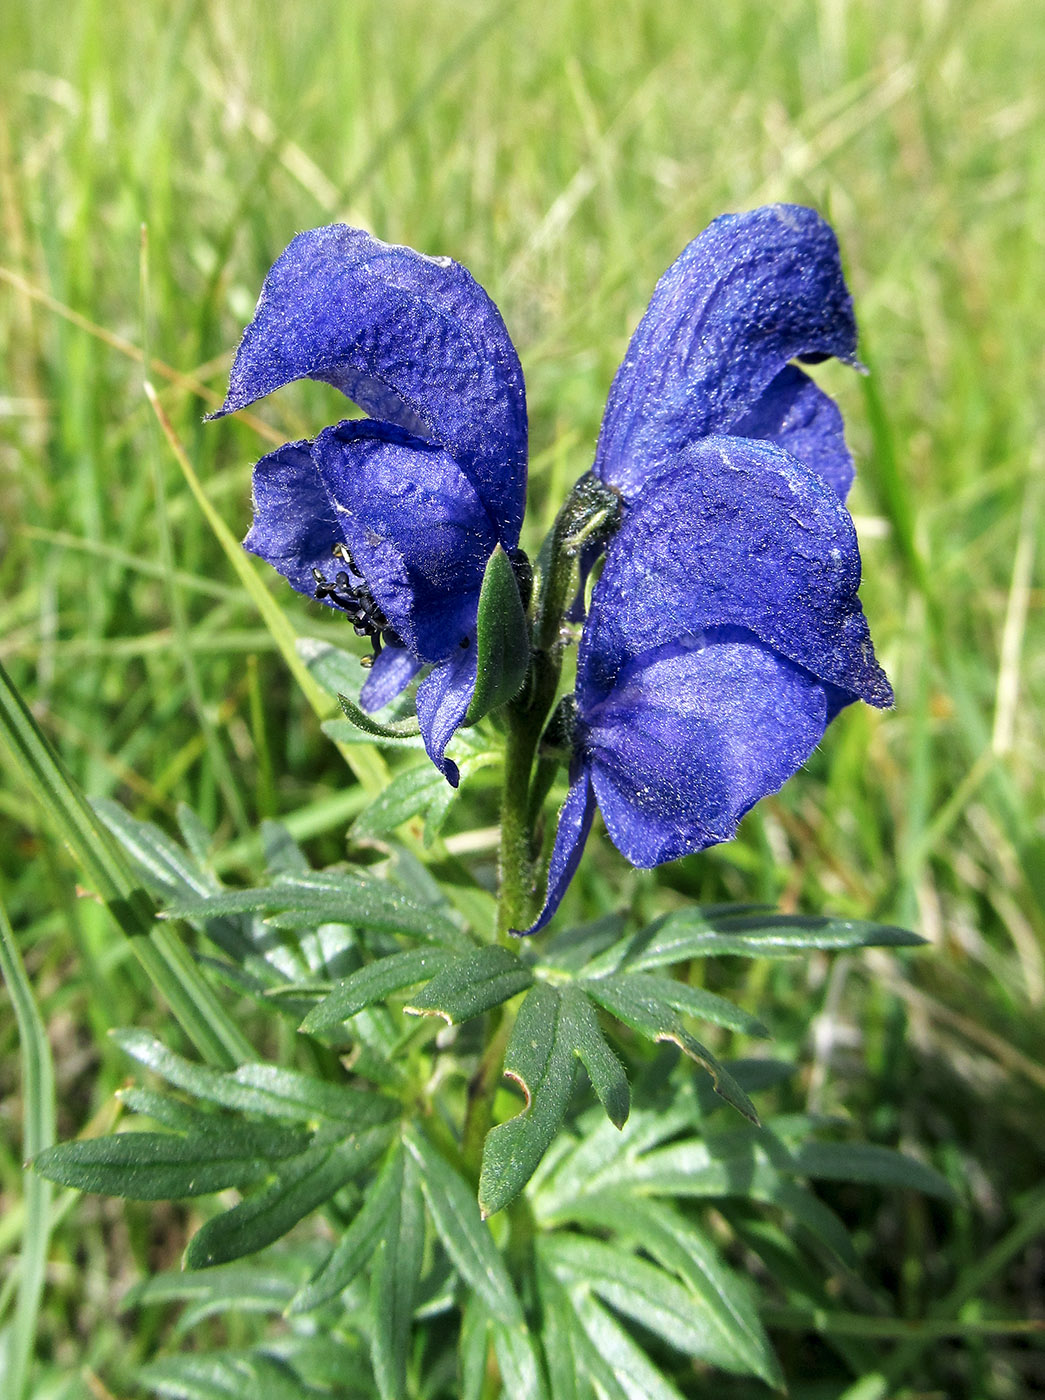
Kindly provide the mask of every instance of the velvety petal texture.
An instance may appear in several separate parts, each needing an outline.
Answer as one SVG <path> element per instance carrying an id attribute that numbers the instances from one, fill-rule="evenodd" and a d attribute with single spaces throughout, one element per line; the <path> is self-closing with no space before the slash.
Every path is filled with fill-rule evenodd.
<path id="1" fill-rule="evenodd" d="M 783 448 L 827 483 L 841 500 L 845 501 L 854 478 L 853 461 L 845 441 L 842 416 L 835 402 L 796 366 L 789 365 L 777 375 L 751 409 L 731 426 L 730 434 L 738 437 L 761 439 Z"/>
<path id="2" fill-rule="evenodd" d="M 569 794 L 559 820 L 544 908 L 529 933 L 548 924 L 575 870 L 597 805 L 612 841 L 634 866 L 651 867 L 732 838 L 743 815 L 762 797 L 775 791 L 805 763 L 839 710 L 859 698 L 879 707 L 892 704 L 892 690 L 875 657 L 858 594 L 861 567 L 855 532 L 844 503 L 854 476 L 837 405 L 791 360 L 836 357 L 855 364 L 856 328 L 833 231 L 812 209 L 779 205 L 718 219 L 686 249 L 659 282 L 611 388 L 593 470 L 623 496 L 622 524 L 610 543 L 581 638 L 576 687 L 577 717 Z"/>
<path id="3" fill-rule="evenodd" d="M 791 359 L 834 356 L 853 363 L 857 339 L 852 304 L 841 268 L 837 241 L 831 227 L 812 209 L 782 204 L 719 218 L 685 249 L 659 282 L 647 310 L 633 336 L 609 394 L 594 465 L 595 473 L 629 497 L 639 493 L 648 476 L 696 438 L 727 431 L 754 405 Z"/>
<path id="4" fill-rule="evenodd" d="M 477 671 L 477 650 L 474 638 L 469 645 L 459 648 L 457 654 L 432 670 L 418 688 L 416 699 L 417 716 L 427 753 L 434 764 L 455 788 L 459 783 L 459 771 L 456 765 L 445 756 L 446 747 L 458 727 L 463 723 L 474 693 Z"/>
<path id="5" fill-rule="evenodd" d="M 808 673 L 785 660 L 750 636 L 726 630 L 723 636 L 690 637 L 644 654 L 623 674 L 613 691 L 587 718 L 583 742 L 599 807 L 614 845 L 637 867 L 650 867 L 731 838 L 742 816 L 757 800 L 780 787 L 804 763 L 824 733 L 827 700 L 822 686 Z"/>
<path id="6" fill-rule="evenodd" d="M 678 456 L 626 510 L 623 524 L 608 551 L 605 567 L 595 591 L 580 650 L 577 694 L 582 713 L 606 696 L 629 660 L 641 652 L 719 626 L 740 626 L 813 675 L 875 705 L 890 705 L 893 693 L 874 656 L 866 620 L 857 597 L 861 562 L 852 520 L 832 489 L 789 454 L 764 442 L 720 436 L 696 442 Z"/>
<path id="7" fill-rule="evenodd" d="M 428 257 L 409 248 L 386 244 L 361 230 L 335 224 L 298 235 L 269 271 L 252 322 L 246 328 L 231 371 L 229 393 L 218 416 L 233 412 L 293 380 L 306 377 L 332 383 L 374 418 L 395 424 L 446 449 L 472 483 L 506 549 L 516 546 L 525 505 L 527 432 L 524 384 L 518 357 L 497 308 L 467 270 L 451 259 Z"/>
<path id="8" fill-rule="evenodd" d="M 364 709 L 377 710 L 394 699 L 426 664 L 434 667 L 417 690 L 418 716 L 430 757 L 455 785 L 459 774 L 444 750 L 468 711 L 476 678 L 476 616 L 484 569 L 497 545 L 511 551 L 518 542 L 526 495 L 527 422 L 522 368 L 498 310 L 470 273 L 456 262 L 384 243 L 357 229 L 336 224 L 298 235 L 272 267 L 236 356 L 221 417 L 302 376 L 329 382 L 372 416 L 338 423 L 308 442 L 291 443 L 260 460 L 254 471 L 255 520 L 244 545 L 278 569 L 298 591 L 345 612 L 350 623 L 374 640 L 375 658 L 359 697 Z"/>

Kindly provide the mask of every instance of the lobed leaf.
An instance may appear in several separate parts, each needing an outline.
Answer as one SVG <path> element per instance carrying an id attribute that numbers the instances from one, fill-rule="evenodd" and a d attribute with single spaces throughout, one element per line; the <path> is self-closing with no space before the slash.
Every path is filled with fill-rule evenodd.
<path id="1" fill-rule="evenodd" d="M 705 1326 L 721 1357 L 729 1356 L 728 1369 L 736 1373 L 756 1375 L 774 1388 L 783 1388 L 783 1375 L 762 1324 L 750 1289 L 723 1261 L 709 1241 L 673 1207 L 626 1192 L 612 1189 L 580 1199 L 571 1214 L 574 1221 L 614 1233 L 621 1239 L 653 1256 L 663 1268 L 673 1271 L 692 1292 L 694 1314 Z"/>
<path id="2" fill-rule="evenodd" d="M 577 1235 L 557 1234 L 541 1241 L 541 1254 L 564 1284 L 585 1286 L 620 1313 L 643 1326 L 675 1348 L 691 1356 L 729 1370 L 746 1373 L 731 1337 L 723 1332 L 719 1318 L 712 1321 L 707 1311 L 699 1306 L 699 1299 L 666 1271 L 617 1246 Z"/>
<path id="3" fill-rule="evenodd" d="M 327 1393 L 307 1385 L 277 1358 L 258 1353 L 221 1352 L 217 1353 L 165 1357 L 139 1368 L 138 1377 L 143 1384 L 159 1395 L 174 1400 L 239 1400 L 249 1395 L 251 1400 L 322 1400 Z"/>
<path id="4" fill-rule="evenodd" d="M 368 1187 L 362 1207 L 354 1218 L 331 1255 L 309 1281 L 295 1293 L 287 1308 L 288 1314 L 303 1313 L 321 1305 L 346 1289 L 373 1255 L 385 1233 L 393 1212 L 397 1210 L 403 1187 L 403 1153 L 400 1145 L 388 1158 L 374 1183 Z"/>
<path id="5" fill-rule="evenodd" d="M 459 957 L 431 980 L 404 1010 L 414 1014 L 433 1014 L 441 1016 L 450 1024 L 466 1021 L 511 998 L 531 985 L 533 981 L 532 969 L 516 954 L 500 946 L 488 946 Z"/>
<path id="6" fill-rule="evenodd" d="M 524 1320 L 521 1306 L 503 1260 L 486 1225 L 482 1221 L 473 1191 L 465 1181 L 421 1133 L 409 1128 L 405 1135 L 406 1148 L 417 1164 L 421 1185 L 433 1223 L 457 1271 L 494 1317 L 511 1327 L 521 1326 Z"/>
<path id="7" fill-rule="evenodd" d="M 604 1037 L 591 1001 L 581 988 L 572 982 L 560 987 L 560 1000 L 563 1019 L 563 1030 L 575 1055 L 582 1061 L 591 1083 L 611 1122 L 619 1129 L 623 1127 L 630 1110 L 630 1090 L 624 1068 Z"/>
<path id="8" fill-rule="evenodd" d="M 526 1107 L 515 1117 L 489 1131 L 484 1146 L 479 1187 L 479 1202 L 484 1218 L 503 1208 L 521 1192 L 562 1123 L 572 1090 L 575 1072 L 575 1054 L 563 1013 L 560 991 L 546 983 L 538 983 L 528 992 L 512 1030 L 505 1055 L 504 1074 L 519 1082 L 526 1096 Z"/>
<path id="9" fill-rule="evenodd" d="M 472 946 L 455 921 L 435 908 L 416 904 L 387 882 L 359 875 L 326 872 L 307 877 L 285 878 L 267 887 L 224 891 L 206 896 L 177 895 L 162 917 L 206 920 L 222 915 L 242 913 L 279 920 L 279 916 L 293 916 L 290 922 L 306 926 L 330 921 L 347 923 L 357 928 L 409 935 L 453 946 Z"/>
<path id="10" fill-rule="evenodd" d="M 283 1236 L 288 1230 L 362 1172 L 387 1146 L 393 1129 L 382 1127 L 369 1129 L 336 1142 L 319 1142 L 280 1168 L 271 1185 L 206 1223 L 191 1240 L 184 1254 L 187 1268 L 205 1268 L 253 1253 Z"/>
<path id="11" fill-rule="evenodd" d="M 432 977 L 454 962 L 454 954 L 444 949 L 413 949 L 389 955 L 367 965 L 338 982 L 332 992 L 313 1008 L 302 1023 L 300 1029 L 308 1034 L 335 1028 L 365 1008 L 383 1000 L 392 993 Z"/>
<path id="12" fill-rule="evenodd" d="M 672 1006 L 649 984 L 661 979 L 641 979 L 632 974 L 612 974 L 597 978 L 587 978 L 578 984 L 596 1001 L 619 1019 L 643 1035 L 655 1041 L 671 1041 L 709 1072 L 717 1093 L 752 1122 L 758 1124 L 757 1114 L 748 1096 L 714 1055 L 687 1031 Z"/>
<path id="13" fill-rule="evenodd" d="M 651 1361 L 649 1357 L 610 1313 L 597 1302 L 582 1285 L 572 1290 L 573 1307 L 588 1344 L 583 1355 L 583 1363 L 591 1376 L 612 1399 L 622 1393 L 626 1400 L 684 1400 L 679 1391 Z M 609 1377 L 617 1389 L 610 1389 Z"/>

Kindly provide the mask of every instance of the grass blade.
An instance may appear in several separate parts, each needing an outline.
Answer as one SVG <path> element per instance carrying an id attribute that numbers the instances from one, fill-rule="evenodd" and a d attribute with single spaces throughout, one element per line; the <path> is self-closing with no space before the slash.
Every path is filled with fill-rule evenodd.
<path id="1" fill-rule="evenodd" d="M 29 1159 L 52 1145 L 55 1138 L 55 1091 L 53 1063 L 45 1031 L 5 909 L 0 900 L 0 971 L 13 1005 L 19 1033 L 24 1111 L 23 1157 Z M 19 1293 L 7 1351 L 6 1382 L 12 1400 L 21 1400 L 29 1395 L 29 1374 L 50 1235 L 51 1184 L 31 1171 L 24 1175 L 24 1219 L 19 1265 Z"/>

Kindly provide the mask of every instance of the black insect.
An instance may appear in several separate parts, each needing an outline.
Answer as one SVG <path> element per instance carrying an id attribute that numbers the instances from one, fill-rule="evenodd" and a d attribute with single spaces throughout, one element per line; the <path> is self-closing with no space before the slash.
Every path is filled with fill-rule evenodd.
<path id="1" fill-rule="evenodd" d="M 314 597 L 318 600 L 327 601 L 345 612 L 357 635 L 367 637 L 373 645 L 373 656 L 363 659 L 362 665 L 369 667 L 385 645 L 403 646 L 402 640 L 390 626 L 386 617 L 374 598 L 364 576 L 355 564 L 348 546 L 338 542 L 332 549 L 333 556 L 346 565 L 346 569 L 338 571 L 332 583 L 317 567 L 312 570 L 316 585 Z"/>

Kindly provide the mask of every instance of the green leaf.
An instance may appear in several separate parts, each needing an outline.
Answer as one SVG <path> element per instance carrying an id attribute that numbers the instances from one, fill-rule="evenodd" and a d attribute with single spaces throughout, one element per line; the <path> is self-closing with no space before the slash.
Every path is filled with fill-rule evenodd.
<path id="1" fill-rule="evenodd" d="M 589 1368 L 584 1362 L 591 1362 L 594 1349 L 578 1324 L 570 1296 L 551 1270 L 538 1259 L 535 1272 L 541 1308 L 541 1341 L 547 1366 L 551 1394 L 555 1400 L 596 1400 Z M 598 1358 L 596 1366 L 600 1373 L 598 1379 L 609 1400 L 627 1400 L 627 1396 L 604 1361 Z"/>
<path id="2" fill-rule="evenodd" d="M 807 1141 L 793 1152 L 794 1171 L 798 1174 L 822 1180 L 844 1181 L 915 1190 L 953 1203 L 956 1199 L 955 1192 L 945 1178 L 932 1168 L 892 1149 L 870 1144 L 858 1143 L 853 1144 Z"/>
<path id="3" fill-rule="evenodd" d="M 682 962 L 692 958 L 723 955 L 750 957 L 790 957 L 809 950 L 839 950 L 878 946 L 920 946 L 925 942 L 916 934 L 898 927 L 827 917 L 807 917 L 753 913 L 709 913 L 699 907 L 668 914 L 603 953 L 586 970 L 587 975 L 598 976 L 627 968 L 637 971 Z"/>
<path id="4" fill-rule="evenodd" d="M 281 1313 L 293 1295 L 295 1284 L 287 1272 L 233 1263 L 201 1271 L 169 1270 L 144 1278 L 131 1287 L 120 1300 L 120 1312 L 126 1312 L 143 1307 L 178 1302 L 192 1303 L 196 1318 L 227 1312 Z"/>
<path id="5" fill-rule="evenodd" d="M 691 1290 L 684 1287 L 663 1269 L 616 1246 L 577 1235 L 558 1234 L 541 1241 L 542 1256 L 566 1285 L 577 1284 L 589 1288 L 617 1311 L 646 1327 L 678 1350 L 728 1370 L 746 1372 L 747 1366 L 739 1366 L 735 1345 L 723 1333 L 718 1317 L 713 1323 Z"/>
<path id="6" fill-rule="evenodd" d="M 405 1374 L 416 1286 L 420 1273 L 424 1241 L 424 1208 L 412 1158 L 404 1154 L 400 1188 L 385 1219 L 384 1235 L 378 1244 L 371 1273 L 370 1308 L 370 1336 L 374 1374 L 382 1400 L 401 1400 L 406 1393 Z"/>
<path id="7" fill-rule="evenodd" d="M 496 946 L 488 946 L 458 958 L 448 967 L 436 975 L 405 1009 L 412 1014 L 437 1014 L 453 1025 L 468 1020 L 511 998 L 531 985 L 533 981 L 532 970 L 519 956 L 508 949 Z"/>
<path id="8" fill-rule="evenodd" d="M 569 982 L 559 989 L 563 1020 L 563 1030 L 574 1052 L 584 1065 L 590 1081 L 611 1122 L 620 1130 L 627 1120 L 630 1108 L 630 1090 L 623 1066 L 605 1039 L 590 1000 L 580 987 Z"/>
<path id="9" fill-rule="evenodd" d="M 159 1395 L 174 1400 L 243 1400 L 244 1395 L 253 1400 L 322 1400 L 327 1393 L 308 1386 L 276 1358 L 264 1355 L 227 1352 L 167 1357 L 149 1363 L 138 1370 L 139 1381 Z"/>
<path id="10" fill-rule="evenodd" d="M 342 922 L 358 928 L 410 935 L 452 946 L 473 946 L 452 918 L 432 907 L 418 905 L 387 882 L 355 874 L 324 872 L 307 877 L 285 878 L 267 887 L 224 891 L 205 897 L 177 895 L 162 917 L 183 917 L 202 921 L 226 914 L 246 913 L 270 918 L 275 922 L 308 927 L 325 922 Z M 290 920 L 279 919 L 280 915 L 294 915 Z"/>
<path id="11" fill-rule="evenodd" d="M 251 1185 L 271 1175 L 274 1160 L 291 1159 L 307 1148 L 309 1138 L 304 1134 L 272 1129 L 266 1125 L 226 1125 L 221 1132 L 184 1137 L 165 1133 L 130 1133 L 57 1145 L 39 1154 L 33 1162 L 35 1170 L 50 1180 L 84 1191 L 141 1200 L 172 1200 L 208 1194 L 230 1187 Z"/>
<path id="12" fill-rule="evenodd" d="M 396 1105 L 390 1100 L 370 1091 L 317 1079 L 301 1073 L 258 1063 L 244 1064 L 234 1071 L 222 1072 L 183 1059 L 146 1032 L 134 1030 L 113 1031 L 113 1039 L 126 1053 L 178 1088 L 229 1109 L 310 1123 L 319 1117 L 360 1127 L 386 1120 L 396 1112 Z"/>
<path id="13" fill-rule="evenodd" d="M 424 750 L 423 740 L 406 722 L 395 722 L 380 727 L 386 730 L 393 730 L 376 736 L 348 719 L 331 719 L 323 722 L 320 727 L 323 733 L 334 742 L 343 745 L 366 745 L 378 748 L 387 747 L 402 750 Z M 377 725 L 377 721 L 371 721 L 372 728 Z M 347 697 L 339 697 L 343 702 Z M 398 729 L 400 723 L 405 727 Z"/>
<path id="14" fill-rule="evenodd" d="M 595 1001 L 641 1034 L 655 1041 L 671 1041 L 708 1071 L 717 1093 L 752 1122 L 758 1124 L 758 1117 L 750 1099 L 714 1055 L 687 1031 L 672 1006 L 645 983 L 660 979 L 641 979 L 629 973 L 584 980 L 579 984 Z"/>
<path id="15" fill-rule="evenodd" d="M 85 872 L 86 878 L 124 934 L 154 986 L 160 991 L 198 1050 L 215 1064 L 231 1064 L 244 1057 L 247 1043 L 172 930 L 154 926 L 155 909 L 117 841 L 100 820 L 38 724 L 26 703 L 0 664 L 0 737 L 10 750 L 25 779 Z"/>
<path id="16" fill-rule="evenodd" d="M 510 1326 L 522 1326 L 522 1309 L 502 1258 L 487 1227 L 481 1219 L 473 1190 L 422 1134 L 412 1129 L 405 1134 L 406 1147 L 417 1163 L 422 1189 L 435 1227 L 452 1262 L 462 1278 L 481 1299 L 492 1315 Z"/>
<path id="17" fill-rule="evenodd" d="M 420 728 L 416 718 L 411 718 L 389 722 L 378 721 L 361 708 L 346 695 L 339 693 L 337 698 L 343 713 L 354 727 L 370 736 L 399 743 L 405 740 L 414 740 L 420 736 Z"/>
<path id="18" fill-rule="evenodd" d="M 583 1363 L 594 1381 L 604 1389 L 611 1400 L 622 1390 L 627 1400 L 683 1400 L 681 1394 L 653 1364 L 647 1355 L 610 1313 L 591 1297 L 586 1287 L 578 1286 L 572 1290 L 573 1306 L 589 1345 L 582 1355 Z M 618 1390 L 612 1390 L 607 1383 L 607 1376 L 611 1377 Z"/>
<path id="19" fill-rule="evenodd" d="M 505 551 L 499 544 L 487 562 L 479 599 L 477 621 L 477 675 L 474 693 L 465 722 L 473 725 L 495 709 L 513 699 L 522 685 L 529 663 L 529 635 L 526 617 L 512 565 Z"/>
<path id="20" fill-rule="evenodd" d="M 319 1306 L 344 1290 L 368 1262 L 386 1232 L 388 1223 L 398 1206 L 403 1186 L 403 1154 L 400 1146 L 389 1157 L 374 1183 L 367 1188 L 363 1206 L 354 1218 L 331 1255 L 309 1281 L 294 1295 L 287 1308 L 288 1314 L 303 1313 Z"/>
<path id="21" fill-rule="evenodd" d="M 382 793 L 362 811 L 351 828 L 352 838 L 356 840 L 379 837 L 392 832 L 404 822 L 430 808 L 449 786 L 441 773 L 430 762 L 395 775 Z"/>
<path id="22" fill-rule="evenodd" d="M 610 1190 L 578 1200 L 572 1215 L 574 1221 L 608 1231 L 654 1257 L 665 1268 L 677 1274 L 693 1293 L 693 1315 L 706 1327 L 712 1348 L 717 1350 L 719 1365 L 728 1365 L 720 1358 L 729 1356 L 728 1369 L 736 1373 L 756 1375 L 774 1388 L 783 1389 L 783 1376 L 760 1319 L 749 1286 L 724 1264 L 713 1245 L 674 1208 L 629 1192 Z"/>
<path id="23" fill-rule="evenodd" d="M 540 1360 L 532 1338 L 525 1324 L 509 1325 L 494 1317 L 492 1326 L 493 1344 L 503 1383 L 502 1394 L 514 1400 L 549 1400 Z"/>
<path id="24" fill-rule="evenodd" d="M 392 1131 L 388 1126 L 369 1129 L 334 1143 L 318 1143 L 280 1168 L 271 1185 L 206 1223 L 191 1240 L 185 1254 L 186 1268 L 203 1268 L 233 1260 L 263 1248 L 280 1237 L 362 1171 L 386 1148 Z"/>
<path id="25" fill-rule="evenodd" d="M 645 998 L 663 1003 L 677 1011 L 753 1037 L 767 1038 L 770 1032 L 759 1019 L 724 998 L 671 977 L 640 972 L 629 968 L 626 974 L 629 988 Z"/>
<path id="26" fill-rule="evenodd" d="M 503 1074 L 517 1081 L 526 1095 L 526 1106 L 520 1114 L 490 1131 L 485 1140 L 479 1186 L 479 1204 L 485 1217 L 507 1206 L 524 1187 L 562 1123 L 572 1090 L 575 1073 L 575 1054 L 564 1016 L 560 992 L 547 983 L 539 983 L 531 989 L 521 1006 L 506 1049 Z"/>
<path id="27" fill-rule="evenodd" d="M 460 1379 L 460 1400 L 482 1400 L 486 1377 L 489 1343 L 489 1317 L 478 1299 L 474 1294 L 466 1299 L 463 1306 L 458 1348 Z"/>
<path id="28" fill-rule="evenodd" d="M 455 962 L 455 955 L 446 950 L 424 948 L 403 951 L 378 959 L 338 982 L 332 992 L 314 1007 L 299 1027 L 305 1033 L 325 1031 L 341 1024 L 364 1008 L 381 1001 L 394 992 L 431 978 Z"/>

